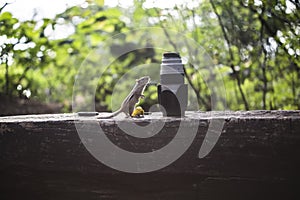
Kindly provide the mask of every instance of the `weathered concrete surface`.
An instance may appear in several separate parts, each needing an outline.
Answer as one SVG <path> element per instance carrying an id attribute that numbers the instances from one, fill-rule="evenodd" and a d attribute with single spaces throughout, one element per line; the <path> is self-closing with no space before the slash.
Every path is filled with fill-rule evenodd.
<path id="1" fill-rule="evenodd" d="M 247 112 L 188 112 L 185 119 L 163 118 L 157 113 L 142 119 L 118 119 L 96 120 L 92 118 L 79 118 L 74 114 L 40 115 L 5 117 L 0 118 L 0 199 L 165 199 L 299 199 L 298 190 L 300 179 L 300 111 L 251 111 Z M 180 158 L 170 165 L 158 171 L 142 174 L 134 174 L 117 171 L 101 163 L 90 154 L 81 141 L 76 129 L 75 124 L 80 126 L 90 122 L 100 124 L 107 136 L 113 143 L 126 150 L 139 153 L 155 151 L 167 145 L 175 137 L 180 121 L 186 126 L 193 123 L 198 122 L 197 134 L 192 144 Z M 149 123 L 157 123 L 162 121 L 166 122 L 162 131 L 150 138 L 137 138 L 126 134 L 118 127 L 118 123 L 145 125 Z M 198 157 L 199 150 L 209 127 L 214 119 L 225 123 L 219 139 L 210 153 L 202 159 Z"/>

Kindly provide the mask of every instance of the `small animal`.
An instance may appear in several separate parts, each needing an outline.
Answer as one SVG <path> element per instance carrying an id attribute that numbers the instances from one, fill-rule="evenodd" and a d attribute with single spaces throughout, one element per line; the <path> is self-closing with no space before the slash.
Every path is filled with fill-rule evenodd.
<path id="1" fill-rule="evenodd" d="M 144 117 L 144 111 L 142 107 L 141 106 L 137 106 L 137 108 L 136 106 L 133 112 L 132 111 L 131 117 L 137 118 L 141 118 Z"/>
<path id="2" fill-rule="evenodd" d="M 119 109 L 116 111 L 107 116 L 100 116 L 96 118 L 101 119 L 105 119 L 114 117 L 123 112 L 128 116 L 130 116 L 133 112 L 135 108 L 135 105 L 139 102 L 140 98 L 144 98 L 143 92 L 144 92 L 146 86 L 149 82 L 150 81 L 150 77 L 149 76 L 145 76 L 136 80 L 135 86 L 133 88 L 126 98 L 123 101 Z"/>

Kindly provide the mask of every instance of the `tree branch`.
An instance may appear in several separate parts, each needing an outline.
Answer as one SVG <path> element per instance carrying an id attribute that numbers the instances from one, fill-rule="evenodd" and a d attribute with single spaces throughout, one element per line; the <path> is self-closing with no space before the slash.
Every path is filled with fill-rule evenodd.
<path id="1" fill-rule="evenodd" d="M 262 25 L 266 28 L 268 32 L 273 32 L 273 28 L 271 28 L 267 21 L 264 19 L 262 15 L 258 13 L 256 9 L 250 6 L 248 8 L 253 12 L 259 14 L 259 16 L 258 17 Z M 297 63 L 295 57 L 290 55 L 288 51 L 288 49 L 286 49 L 285 44 L 281 42 L 279 38 L 276 36 L 272 38 L 276 41 L 276 43 L 280 45 L 289 58 L 295 63 Z"/>
<path id="2" fill-rule="evenodd" d="M 8 5 L 9 5 L 9 3 L 5 3 L 0 9 L 0 14 L 4 8 Z"/>
<path id="3" fill-rule="evenodd" d="M 263 109 L 266 110 L 266 104 L 267 86 L 268 86 L 267 84 L 266 69 L 267 53 L 264 47 L 263 35 L 264 33 L 264 24 L 261 23 L 260 32 L 260 38 L 261 48 L 261 52 L 263 55 L 263 62 L 261 64 L 263 79 L 262 99 L 263 103 Z M 261 14 L 262 15 L 263 15 L 265 10 L 263 7 Z"/>
<path id="4" fill-rule="evenodd" d="M 242 98 L 244 105 L 245 109 L 248 110 L 249 110 L 249 106 L 246 98 L 241 86 L 241 81 L 238 72 L 236 71 L 232 62 L 234 59 L 233 53 L 231 49 L 231 43 L 226 32 L 225 27 L 222 21 L 221 17 L 217 11 L 217 9 L 213 0 L 210 0 L 210 4 L 212 5 L 213 10 L 217 17 L 225 40 L 228 45 L 228 49 L 231 61 L 230 62 L 230 67 L 232 70 L 234 76 L 237 82 L 238 88 Z"/>

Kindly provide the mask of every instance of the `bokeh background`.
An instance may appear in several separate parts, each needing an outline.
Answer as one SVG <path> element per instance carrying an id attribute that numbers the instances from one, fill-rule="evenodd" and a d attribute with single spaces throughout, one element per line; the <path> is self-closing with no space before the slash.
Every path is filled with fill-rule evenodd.
<path id="1" fill-rule="evenodd" d="M 173 38 L 162 40 L 160 45 L 171 51 L 179 52 L 184 57 L 196 57 L 193 63 L 187 61 L 185 65 L 186 81 L 197 100 L 192 100 L 190 104 L 197 104 L 197 108 L 204 111 L 211 110 L 211 94 L 221 92 L 226 93 L 221 101 L 226 102 L 226 109 L 235 110 L 289 110 L 300 109 L 300 44 L 299 40 L 300 28 L 300 4 L 298 0 L 186 0 L 169 1 L 147 0 L 110 1 L 96 0 L 55 0 L 51 1 L 39 0 L 0 0 L 0 116 L 22 114 L 72 112 L 72 99 L 73 87 L 79 68 L 85 60 L 86 69 L 93 70 L 97 64 L 97 60 L 86 59 L 90 53 L 97 50 L 102 43 L 110 44 L 111 64 L 98 80 L 92 80 L 97 82 L 96 110 L 101 111 L 114 110 L 111 105 L 113 92 L 116 85 L 121 97 L 126 95 L 126 88 L 133 87 L 131 78 L 121 84 L 117 84 L 121 77 L 137 66 L 161 62 L 162 51 L 155 48 L 155 42 L 160 42 L 161 30 L 167 39 L 171 32 L 179 33 L 185 37 L 176 38 L 187 45 L 179 47 L 175 46 Z M 145 92 L 146 99 L 140 103 L 146 109 L 157 102 L 156 86 L 150 86 Z M 188 41 L 193 41 L 210 56 L 210 62 L 202 62 L 201 52 L 193 52 L 193 56 L 188 56 L 191 51 Z M 157 41 L 149 40 L 148 35 L 138 30 L 146 27 L 158 28 Z M 212 80 L 223 81 L 226 91 L 220 91 L 207 85 Z M 136 50 L 124 54 L 116 59 L 113 55 L 129 47 Z M 122 34 L 118 39 L 112 41 L 113 36 Z M 153 66 L 153 71 L 148 71 L 149 74 L 156 72 L 157 68 Z M 214 76 L 214 71 L 222 76 Z M 203 74 L 211 74 L 204 79 Z M 122 101 L 120 97 L 116 104 Z M 141 48 L 153 46 L 154 48 Z M 156 35 L 155 31 L 150 33 Z"/>

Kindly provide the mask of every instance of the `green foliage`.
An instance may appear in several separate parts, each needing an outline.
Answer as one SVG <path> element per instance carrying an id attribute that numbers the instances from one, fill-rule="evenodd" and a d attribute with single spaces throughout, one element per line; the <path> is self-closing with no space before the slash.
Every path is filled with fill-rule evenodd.
<path id="1" fill-rule="evenodd" d="M 60 102 L 70 109 L 75 80 L 90 78 L 80 86 L 82 98 L 94 98 L 87 95 L 93 87 L 97 86 L 96 98 L 97 108 L 115 110 L 133 86 L 135 79 L 148 74 L 153 80 L 159 82 L 159 65 L 162 53 L 166 50 L 179 52 L 185 58 L 189 58 L 185 68 L 189 85 L 189 109 L 212 110 L 211 95 L 223 93 L 218 102 L 226 102 L 228 109 L 236 110 L 247 109 L 300 109 L 300 61 L 299 31 L 300 27 L 299 4 L 295 1 L 244 1 L 216 0 L 190 1 L 171 8 L 146 8 L 145 1 L 135 0 L 134 8 L 105 8 L 103 0 L 87 1 L 87 6 L 74 6 L 52 19 L 20 21 L 0 8 L 0 92 L 12 97 L 27 98 L 36 98 L 42 101 Z M 150 86 L 145 93 L 148 98 L 140 103 L 147 109 L 157 102 L 156 86 Z M 149 39 L 149 33 L 135 31 L 144 27 L 159 27 L 153 30 Z M 58 30 L 63 27 L 72 30 L 67 36 L 60 36 Z M 219 87 L 220 81 L 224 84 L 226 92 Z M 218 103 L 217 109 L 224 109 L 223 103 Z M 199 47 L 196 52 L 191 52 L 195 45 Z M 79 69 L 84 77 L 77 77 Z"/>

